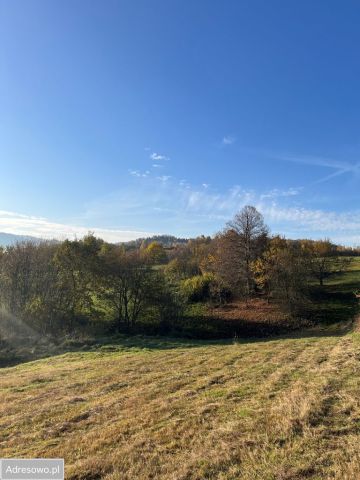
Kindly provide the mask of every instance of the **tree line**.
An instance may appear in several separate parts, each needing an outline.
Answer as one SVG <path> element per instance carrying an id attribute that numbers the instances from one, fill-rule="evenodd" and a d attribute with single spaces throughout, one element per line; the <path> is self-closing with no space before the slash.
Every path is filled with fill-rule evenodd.
<path id="1" fill-rule="evenodd" d="M 129 244 L 110 244 L 90 234 L 81 239 L 58 242 L 22 242 L 0 250 L 0 334 L 36 333 L 47 335 L 69 334 L 81 330 L 105 333 L 138 331 L 143 325 L 151 326 L 153 333 L 171 332 L 184 316 L 188 305 L 198 302 L 221 306 L 235 298 L 248 302 L 254 295 L 275 303 L 293 319 L 306 315 L 309 302 L 309 286 L 316 280 L 321 287 L 329 276 L 346 268 L 350 258 L 340 255 L 337 247 L 327 240 L 314 241 L 306 240 L 293 241 L 277 236 L 271 236 L 262 216 L 255 207 L 246 206 L 213 238 L 204 236 L 171 244 L 168 236 L 165 246 L 158 241 L 133 242 Z"/>

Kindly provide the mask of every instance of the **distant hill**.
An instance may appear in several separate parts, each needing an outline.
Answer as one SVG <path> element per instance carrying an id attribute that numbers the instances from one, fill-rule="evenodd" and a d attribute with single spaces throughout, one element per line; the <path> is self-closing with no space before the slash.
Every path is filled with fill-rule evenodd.
<path id="1" fill-rule="evenodd" d="M 118 244 L 123 244 L 131 248 L 137 248 L 143 245 L 147 245 L 155 241 L 160 243 L 165 247 L 171 247 L 180 244 L 188 243 L 188 239 L 183 238 L 179 238 L 171 235 L 155 235 L 155 236 L 144 238 L 140 238 L 132 241 L 124 242 L 118 242 Z M 41 238 L 32 236 L 11 234 L 10 233 L 0 232 L 0 247 L 4 247 L 8 246 L 13 245 L 18 242 L 31 241 L 37 242 L 42 240 Z"/>
<path id="2" fill-rule="evenodd" d="M 179 238 L 171 235 L 153 235 L 155 236 L 144 238 L 140 238 L 132 241 L 124 242 L 118 242 L 124 244 L 130 247 L 139 247 L 142 245 L 148 245 L 153 242 L 157 242 L 161 244 L 165 247 L 171 247 L 175 245 L 188 243 L 188 239 L 183 238 Z"/>
<path id="3" fill-rule="evenodd" d="M 0 246 L 4 247 L 8 246 L 13 245 L 18 242 L 29 241 L 39 241 L 40 239 L 36 237 L 23 235 L 19 235 L 2 232 L 0 232 Z"/>

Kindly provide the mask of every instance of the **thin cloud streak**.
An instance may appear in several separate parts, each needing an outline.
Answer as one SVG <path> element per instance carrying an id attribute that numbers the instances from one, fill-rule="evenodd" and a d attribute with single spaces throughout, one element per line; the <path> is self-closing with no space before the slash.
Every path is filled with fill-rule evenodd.
<path id="1" fill-rule="evenodd" d="M 313 156 L 282 155 L 271 155 L 275 158 L 286 161 L 303 164 L 311 166 L 321 167 L 335 169 L 335 172 L 327 175 L 315 181 L 314 184 L 323 183 L 331 179 L 344 174 L 348 173 L 356 175 L 360 175 L 360 162 L 354 163 Z"/>

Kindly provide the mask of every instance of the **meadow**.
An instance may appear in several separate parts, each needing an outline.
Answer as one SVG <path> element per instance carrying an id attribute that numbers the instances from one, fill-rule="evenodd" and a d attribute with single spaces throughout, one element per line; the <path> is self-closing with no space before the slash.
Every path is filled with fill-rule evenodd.
<path id="1" fill-rule="evenodd" d="M 73 346 L 72 351 L 2 369 L 0 401 L 0 451 L 2 457 L 65 457 L 67 479 L 221 479 L 272 480 L 332 478 L 342 480 L 360 478 L 360 335 L 357 331 L 356 311 L 357 305 L 352 291 L 360 284 L 360 264 L 357 259 L 346 273 L 330 280 L 324 288 L 323 302 L 332 318 L 324 319 L 315 326 L 280 337 L 252 340 L 239 338 L 223 341 L 198 341 L 118 335 L 110 342 Z"/>

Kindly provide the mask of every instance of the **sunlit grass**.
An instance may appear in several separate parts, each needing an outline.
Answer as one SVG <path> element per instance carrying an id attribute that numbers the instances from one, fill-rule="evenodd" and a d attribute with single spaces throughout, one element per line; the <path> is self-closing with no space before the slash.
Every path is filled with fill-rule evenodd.
<path id="1" fill-rule="evenodd" d="M 66 479 L 134 480 L 161 479 L 279 480 L 322 479 L 354 480 L 360 477 L 360 334 L 355 329 L 342 331 L 329 325 L 319 331 L 309 330 L 267 340 L 249 341 L 242 339 L 210 342 L 118 335 L 111 343 L 105 339 L 77 345 L 70 342 L 66 353 L 1 370 L 0 411 L 0 450 L 3 457 L 65 457 Z M 324 300 L 333 316 L 343 307 L 342 319 L 347 326 L 358 305 L 350 300 L 349 285 L 360 281 L 359 269 L 353 268 L 339 282 L 324 286 Z"/>
<path id="2" fill-rule="evenodd" d="M 139 338 L 138 347 L 134 338 L 126 348 L 115 345 L 114 349 L 98 347 L 93 351 L 68 353 L 2 370 L 0 402 L 0 443 L 3 456 L 65 457 L 68 478 L 146 479 L 219 478 L 227 479 L 330 478 L 358 478 L 358 464 L 348 464 L 355 454 L 359 457 L 360 423 L 360 367 L 357 359 L 360 355 L 360 342 L 357 334 L 343 336 L 291 338 L 237 344 L 153 342 L 151 346 Z"/>

